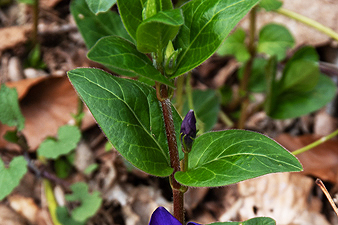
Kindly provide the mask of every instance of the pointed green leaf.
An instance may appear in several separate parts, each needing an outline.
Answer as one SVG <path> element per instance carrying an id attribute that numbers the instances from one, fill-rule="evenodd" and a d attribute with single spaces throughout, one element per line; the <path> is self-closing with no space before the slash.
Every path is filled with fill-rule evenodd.
<path id="1" fill-rule="evenodd" d="M 85 0 L 72 0 L 70 6 L 70 10 L 72 15 L 83 38 L 88 49 L 89 49 L 101 38 L 107 36 L 114 35 L 119 36 L 131 41 L 133 39 L 129 35 L 125 29 L 120 17 L 116 12 L 110 11 L 96 15 L 92 12 L 91 12 L 86 3 Z"/>
<path id="2" fill-rule="evenodd" d="M 143 15 L 142 15 L 144 8 L 145 10 L 147 0 L 117 0 L 118 7 L 123 23 L 131 37 L 135 40 L 136 40 L 136 33 L 138 26 L 142 23 L 143 19 Z M 168 10 L 173 9 L 173 8 L 172 4 L 170 0 L 157 0 L 154 2 L 159 4 L 156 4 L 156 12 Z"/>
<path id="3" fill-rule="evenodd" d="M 124 39 L 117 36 L 108 36 L 110 37 L 105 37 L 99 40 L 88 53 L 88 58 L 92 60 L 103 64 L 108 66 L 112 70 L 116 73 L 127 76 L 143 76 L 152 80 L 160 82 L 168 85 L 172 87 L 176 87 L 153 66 L 151 61 L 146 55 L 142 53 L 137 50 L 135 45 L 128 41 Z"/>
<path id="4" fill-rule="evenodd" d="M 238 29 L 230 35 L 229 36 L 217 51 L 217 53 L 221 56 L 230 55 L 234 55 L 236 58 L 238 62 L 243 62 L 247 61 L 250 57 L 250 55 L 245 43 L 245 39 L 246 35 L 244 30 L 242 29 Z"/>
<path id="5" fill-rule="evenodd" d="M 257 48 L 258 53 L 265 53 L 271 56 L 276 55 L 278 60 L 283 60 L 286 56 L 286 51 L 290 48 L 292 48 L 295 42 L 293 37 L 286 27 L 283 26 L 278 24 L 271 23 L 266 25 L 260 30 L 259 35 L 259 40 Z"/>
<path id="6" fill-rule="evenodd" d="M 182 8 L 185 22 L 176 38 L 174 43 L 175 49 L 182 48 L 182 52 L 179 54 L 177 63 L 179 67 L 172 77 L 176 77 L 189 71 L 201 64 L 214 53 L 237 23 L 246 15 L 249 10 L 257 4 L 259 0 L 193 0 L 180 7 Z"/>
<path id="7" fill-rule="evenodd" d="M 276 223 L 272 218 L 266 217 L 255 217 L 257 218 L 253 218 L 246 221 L 240 222 L 219 222 L 208 224 L 211 225 L 276 225 Z"/>
<path id="8" fill-rule="evenodd" d="M 174 10 L 162 11 L 158 12 L 157 14 L 145 20 L 138 26 L 136 35 L 137 41 L 137 49 L 144 53 L 149 53 L 153 52 L 158 53 L 162 53 L 162 50 L 167 46 L 169 41 L 174 39 L 178 32 L 180 27 L 184 22 L 182 13 L 180 9 L 172 9 Z"/>
<path id="9" fill-rule="evenodd" d="M 319 57 L 316 51 L 313 47 L 308 46 L 301 49 L 297 51 L 294 55 L 287 63 L 283 71 L 283 75 L 280 82 L 278 83 L 278 87 L 279 91 L 299 92 L 303 92 L 310 91 L 317 85 L 320 74 L 319 67 L 319 62 L 318 64 Z"/>
<path id="10" fill-rule="evenodd" d="M 117 3 L 121 18 L 126 29 L 130 35 L 135 41 L 136 39 L 136 32 L 137 28 L 141 23 L 143 20 L 142 16 L 142 12 L 145 6 L 146 0 L 127 0 L 129 1 L 123 0 L 117 0 Z"/>
<path id="11" fill-rule="evenodd" d="M 278 0 L 261 0 L 261 3 L 260 1 L 259 6 L 263 8 L 267 11 L 270 11 L 279 9 L 283 4 L 284 3 Z"/>
<path id="12" fill-rule="evenodd" d="M 116 0 L 86 0 L 87 3 L 90 10 L 95 14 L 97 14 L 101 12 L 105 12 L 109 10 L 116 2 Z"/>
<path id="13" fill-rule="evenodd" d="M 25 119 L 22 114 L 19 105 L 18 96 L 17 92 L 15 88 L 9 88 L 5 85 L 3 84 L 1 85 L 0 94 L 0 122 L 9 126 L 16 126 L 19 131 L 23 129 L 24 127 Z"/>
<path id="14" fill-rule="evenodd" d="M 83 222 L 90 218 L 91 217 L 96 214 L 96 211 L 100 208 L 102 201 L 102 197 L 101 199 L 100 194 L 97 190 L 90 194 L 88 191 L 88 187 L 86 183 L 82 182 L 79 182 L 74 184 L 70 187 L 73 193 L 69 195 L 66 195 L 65 197 L 67 201 L 76 201 L 76 202 L 80 201 L 81 205 L 78 207 L 72 210 L 72 219 L 79 222 Z"/>
<path id="15" fill-rule="evenodd" d="M 62 155 L 68 154 L 71 151 L 76 148 L 77 144 L 80 140 L 81 136 L 81 133 L 78 127 L 74 126 L 67 125 L 60 127 L 58 130 L 58 136 L 57 140 L 51 139 L 53 138 L 48 138 L 41 143 L 37 151 L 40 156 L 45 156 L 43 157 L 55 159 Z"/>
<path id="16" fill-rule="evenodd" d="M 78 93 L 86 104 L 103 131 L 112 144 L 120 153 L 124 157 L 136 167 L 146 172 L 156 176 L 169 176 L 173 171 L 170 165 L 166 134 L 163 121 L 161 107 L 156 97 L 156 91 L 151 87 L 137 81 L 115 77 L 103 71 L 96 69 L 83 69 L 74 69 L 68 73 L 69 78 Z M 179 133 L 181 122 L 182 121 L 176 110 L 173 110 L 174 121 L 177 138 L 179 138 Z"/>
<path id="17" fill-rule="evenodd" d="M 293 118 L 308 114 L 317 110 L 323 107 L 333 99 L 337 91 L 337 87 L 331 79 L 324 75 L 320 75 L 317 85 L 312 90 L 305 92 L 286 92 L 282 93 L 277 97 L 273 100 L 275 101 L 272 108 L 270 112 L 267 112 L 270 117 L 277 119 L 282 119 Z"/>
<path id="18" fill-rule="evenodd" d="M 5 166 L 4 163 L 0 157 L 0 201 L 2 200 L 13 191 L 13 189 L 19 185 L 20 181 L 27 172 L 27 162 L 24 158 L 23 156 L 18 156 L 13 159 L 10 163 L 8 167 Z"/>
<path id="19" fill-rule="evenodd" d="M 241 130 L 228 130 L 224 131 L 206 133 L 195 139 L 191 152 L 189 154 L 188 170 L 185 172 L 176 172 L 175 177 L 177 181 L 186 186 L 201 187 L 210 187 L 223 186 L 270 173 L 282 172 L 301 171 L 302 167 L 298 160 L 290 153 L 271 139 L 258 133 Z"/>

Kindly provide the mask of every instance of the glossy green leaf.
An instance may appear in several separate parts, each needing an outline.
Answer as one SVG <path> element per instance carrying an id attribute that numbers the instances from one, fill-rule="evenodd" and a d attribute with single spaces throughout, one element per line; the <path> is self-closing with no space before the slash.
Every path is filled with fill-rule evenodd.
<path id="1" fill-rule="evenodd" d="M 216 91 L 211 89 L 209 89 L 204 91 L 202 90 L 194 90 L 192 94 L 193 98 L 194 111 L 197 118 L 197 128 L 201 131 L 202 129 L 202 133 L 206 132 L 212 129 L 215 124 L 216 124 L 220 107 L 220 97 L 218 96 Z M 183 108 L 183 115 L 187 115 L 185 114 L 190 110 L 188 106 L 188 102 L 186 101 Z M 201 122 L 203 124 L 198 124 Z"/>
<path id="2" fill-rule="evenodd" d="M 292 58 L 288 61 L 284 69 L 282 78 L 278 85 L 279 91 L 284 91 L 286 90 L 296 92 L 304 92 L 312 90 L 317 84 L 319 77 L 320 73 L 319 68 L 319 62 L 318 64 L 319 57 L 316 51 L 313 47 L 304 47 L 296 52 Z"/>
<path id="3" fill-rule="evenodd" d="M 239 182 L 248 179 L 271 173 L 282 172 L 301 171 L 302 167 L 298 160 L 281 146 L 271 139 L 261 134 L 249 131 L 239 130 L 225 130 L 227 131 L 213 132 L 203 134 L 194 141 L 192 149 L 189 155 L 188 170 L 185 172 L 176 172 L 175 177 L 177 181 L 186 186 L 201 187 L 211 187 L 222 186 Z"/>
<path id="4" fill-rule="evenodd" d="M 260 0 L 193 0 L 180 7 L 182 8 L 185 22 L 175 40 L 174 45 L 175 49 L 182 48 L 182 52 L 179 54 L 177 63 L 178 67 L 177 71 L 171 77 L 176 77 L 189 71 L 201 64 L 214 53 L 237 23 L 247 14 L 249 10 L 257 4 Z"/>
<path id="5" fill-rule="evenodd" d="M 18 156 L 13 159 L 10 163 L 8 167 L 6 166 L 5 165 L 1 158 L 0 159 L 0 201 L 2 200 L 13 191 L 13 189 L 19 185 L 20 181 L 27 172 L 27 162 L 24 158 L 23 156 Z"/>
<path id="6" fill-rule="evenodd" d="M 249 85 L 249 90 L 256 93 L 263 92 L 266 90 L 266 85 L 265 73 L 265 69 L 267 61 L 263 58 L 260 58 L 256 57 L 253 62 L 252 69 L 250 76 Z M 245 66 L 243 65 L 240 69 L 238 73 L 239 78 L 242 79 L 244 71 Z"/>
<path id="7" fill-rule="evenodd" d="M 60 127 L 58 130 L 58 137 L 56 140 L 52 138 L 48 138 L 41 143 L 37 151 L 40 156 L 43 156 L 47 158 L 56 159 L 60 156 L 63 155 L 67 154 L 71 151 L 76 148 L 77 144 L 80 140 L 81 136 L 81 133 L 78 127 L 74 126 L 67 125 Z"/>
<path id="8" fill-rule="evenodd" d="M 257 218 L 253 218 L 246 221 L 240 222 L 219 222 L 208 224 L 211 225 L 276 225 L 276 223 L 272 218 L 266 217 L 255 217 Z"/>
<path id="9" fill-rule="evenodd" d="M 136 39 L 136 33 L 138 26 L 142 23 L 143 19 L 143 17 L 142 13 L 146 6 L 146 1 L 148 0 L 117 0 L 118 8 L 124 25 L 126 29 L 130 35 L 135 41 Z M 158 0 L 155 2 L 159 4 L 156 5 L 156 10 L 157 12 L 162 11 L 169 10 L 173 8 L 172 4 L 170 0 Z"/>
<path id="10" fill-rule="evenodd" d="M 263 8 L 267 11 L 270 11 L 279 9 L 283 4 L 284 3 L 278 0 L 261 0 L 259 4 L 259 6 Z"/>
<path id="11" fill-rule="evenodd" d="M 18 96 L 17 92 L 15 88 L 9 88 L 4 84 L 1 85 L 0 94 L 0 122 L 9 126 L 16 126 L 19 131 L 23 129 L 24 127 L 25 119 L 22 114 L 19 105 Z"/>
<path id="12" fill-rule="evenodd" d="M 105 12 L 109 10 L 116 2 L 116 0 L 86 0 L 86 2 L 90 10 L 95 14 L 97 14 L 101 12 Z"/>
<path id="13" fill-rule="evenodd" d="M 68 73 L 69 78 L 78 93 L 86 104 L 103 131 L 112 144 L 120 153 L 124 157 L 136 167 L 146 172 L 156 176 L 169 176 L 172 172 L 170 165 L 166 134 L 163 121 L 161 107 L 156 97 L 155 90 L 151 87 L 137 81 L 115 77 L 103 71 L 96 69 L 83 69 L 74 69 Z M 173 110 L 174 121 L 177 138 L 179 138 L 179 134 L 180 126 L 182 121 L 176 110 Z"/>
<path id="14" fill-rule="evenodd" d="M 144 53 L 149 53 L 153 52 L 162 54 L 162 50 L 167 46 L 169 41 L 173 40 L 177 34 L 181 25 L 183 25 L 184 20 L 182 14 L 181 9 L 172 9 L 174 10 L 163 11 L 159 12 L 155 15 L 145 20 L 138 26 L 136 35 L 137 41 L 137 49 Z"/>
<path id="15" fill-rule="evenodd" d="M 127 0 L 129 1 L 123 0 L 117 0 L 117 3 L 121 18 L 126 29 L 130 35 L 135 41 L 136 39 L 136 32 L 138 27 L 141 23 L 143 21 L 142 12 L 145 6 L 146 0 Z"/>
<path id="16" fill-rule="evenodd" d="M 70 10 L 72 15 L 83 38 L 88 49 L 89 49 L 101 38 L 107 36 L 114 35 L 119 36 L 126 39 L 131 41 L 133 39 L 129 35 L 125 29 L 120 17 L 117 13 L 112 11 L 108 11 L 104 13 L 100 13 L 97 15 L 91 11 L 85 1 L 86 0 L 73 0 L 70 5 Z"/>
<path id="17" fill-rule="evenodd" d="M 270 113 L 268 113 L 269 116 L 276 119 L 282 119 L 293 118 L 308 114 L 317 110 L 323 107 L 333 99 L 336 93 L 337 89 L 335 84 L 329 78 L 324 75 L 320 75 L 317 85 L 315 86 L 313 90 L 305 92 L 283 92 L 275 99 L 275 103 L 272 108 Z"/>
<path id="18" fill-rule="evenodd" d="M 78 207 L 72 210 L 72 219 L 79 222 L 83 222 L 90 218 L 91 217 L 96 214 L 96 211 L 100 208 L 102 201 L 102 197 L 101 199 L 100 194 L 97 190 L 90 194 L 88 191 L 88 187 L 86 183 L 82 182 L 79 182 L 74 184 L 70 187 L 73 193 L 69 195 L 66 195 L 65 197 L 67 201 L 76 202 L 80 201 L 81 205 Z"/>
<path id="19" fill-rule="evenodd" d="M 145 20 L 155 15 L 159 12 L 162 11 L 169 10 L 173 9 L 173 6 L 171 0 L 147 0 L 143 9 L 142 15 L 143 19 L 144 20 Z"/>
<path id="20" fill-rule="evenodd" d="M 277 59 L 280 60 L 284 59 L 286 55 L 286 51 L 290 48 L 292 48 L 294 44 L 294 39 L 291 34 L 286 27 L 285 27 L 281 25 L 271 23 L 266 25 L 260 30 L 259 35 L 259 40 L 257 48 L 258 53 L 265 53 L 271 56 L 276 55 L 277 55 Z"/>
<path id="21" fill-rule="evenodd" d="M 242 29 L 238 29 L 230 35 L 229 36 L 217 51 L 217 53 L 221 56 L 230 55 L 234 55 L 239 62 L 243 62 L 247 61 L 250 57 L 250 55 L 245 43 L 245 39 L 246 35 L 245 31 Z"/>
<path id="22" fill-rule="evenodd" d="M 135 45 L 128 41 L 124 39 L 117 36 L 108 36 L 110 37 L 105 37 L 99 40 L 88 53 L 88 58 L 92 60 L 103 64 L 108 66 L 112 70 L 116 73 L 127 76 L 143 76 L 152 80 L 160 82 L 168 85 L 174 88 L 174 85 L 156 69 L 153 65 L 151 61 L 146 55 L 142 53 L 137 50 Z"/>

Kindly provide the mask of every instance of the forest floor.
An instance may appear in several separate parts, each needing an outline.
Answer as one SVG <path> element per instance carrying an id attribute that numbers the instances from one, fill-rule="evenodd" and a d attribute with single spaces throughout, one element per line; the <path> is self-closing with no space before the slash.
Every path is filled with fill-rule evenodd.
<path id="1" fill-rule="evenodd" d="M 67 71 L 80 67 L 105 67 L 86 59 L 87 50 L 83 40 L 70 13 L 68 0 L 41 0 L 38 31 L 39 42 L 41 46 L 41 58 L 46 65 L 42 70 L 24 66 L 29 56 L 29 42 L 32 31 L 32 7 L 21 3 L 13 2 L 0 8 L 0 82 L 17 89 L 22 112 L 25 118 L 25 126 L 23 133 L 26 137 L 30 148 L 28 154 L 37 166 L 42 166 L 36 158 L 36 150 L 44 139 L 49 136 L 56 137 L 59 126 L 76 123 L 71 114 L 76 114 L 79 99 L 66 75 Z M 338 139 L 333 139 L 313 149 L 297 156 L 304 167 L 304 171 L 299 173 L 284 173 L 268 175 L 220 188 L 199 188 L 189 189 L 185 199 L 187 219 L 204 223 L 245 220 L 257 216 L 266 216 L 274 218 L 278 224 L 320 225 L 338 224 L 338 219 L 323 193 L 315 183 L 316 178 L 322 179 L 333 197 L 338 193 Z M 90 189 L 99 191 L 103 200 L 102 206 L 87 224 L 128 225 L 148 225 L 150 214 L 159 206 L 164 206 L 171 210 L 171 190 L 167 179 L 150 176 L 130 166 L 114 149 L 106 150 L 107 140 L 86 108 L 81 128 L 84 137 L 76 149 L 74 165 L 64 182 L 71 183 L 82 181 L 88 183 Z M 250 114 L 246 123 L 246 129 L 260 132 L 274 139 L 290 151 L 298 149 L 338 129 L 338 102 L 334 101 L 321 110 L 299 118 L 280 121 L 268 118 L 264 112 L 254 112 Z M 31 170 L 21 181 L 20 185 L 6 198 L 0 202 L 0 224 L 13 225 L 33 224 L 44 225 L 53 224 L 49 211 L 41 177 Z M 232 57 L 213 56 L 193 71 L 191 84 L 194 89 L 217 89 L 226 83 L 236 88 L 238 64 Z M 320 54 L 321 60 L 337 64 L 338 54 L 336 43 L 315 33 L 312 40 L 307 39 L 309 35 L 298 34 L 296 38 L 298 47 L 308 43 L 315 46 Z M 13 157 L 22 154 L 22 150 L 15 145 L 5 141 L 2 137 L 10 128 L 0 123 L 0 157 L 6 162 L 10 162 Z M 68 191 L 63 181 L 53 182 L 54 195 L 61 200 Z M 213 130 L 231 129 L 219 119 Z M 55 174 L 53 162 L 43 166 L 49 173 Z M 97 165 L 96 170 L 85 174 L 85 169 L 93 163 Z M 329 3 L 334 5 L 334 10 L 338 8 L 338 3 Z M 227 113 L 227 106 L 220 109 Z M 241 26 L 246 27 L 247 22 L 243 21 Z M 302 34 L 301 29 L 296 31 Z M 263 97 L 257 94 L 258 99 Z"/>

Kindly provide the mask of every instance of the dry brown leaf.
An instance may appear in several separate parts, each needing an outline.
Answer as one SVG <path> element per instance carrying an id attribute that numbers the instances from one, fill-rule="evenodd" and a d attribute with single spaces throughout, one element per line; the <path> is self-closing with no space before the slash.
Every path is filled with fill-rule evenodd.
<path id="1" fill-rule="evenodd" d="M 14 82 L 8 82 L 7 81 L 6 86 L 13 88 L 13 87 L 16 88 L 16 89 L 18 93 L 18 98 L 21 100 L 27 93 L 31 87 L 45 79 L 47 78 L 45 77 L 37 77 L 39 78 L 28 79 L 24 79 Z"/>
<path id="2" fill-rule="evenodd" d="M 303 165 L 304 171 L 303 173 L 312 175 L 321 179 L 325 181 L 329 181 L 333 183 L 337 183 L 338 173 L 338 141 L 332 139 L 310 150 L 300 154 L 297 157 Z M 296 137 L 287 134 L 283 134 L 274 139 L 282 145 L 288 150 L 293 151 L 305 146 L 321 138 L 320 136 L 310 134 Z"/>
<path id="3" fill-rule="evenodd" d="M 0 218 L 1 224 L 12 225 L 28 225 L 28 223 L 18 214 L 14 211 L 8 207 L 4 205 L 0 205 Z"/>
<path id="4" fill-rule="evenodd" d="M 283 5 L 282 7 L 300 14 L 310 18 L 332 29 L 336 32 L 338 32 L 338 22 L 337 24 L 338 16 L 338 2 L 331 0 L 309 0 L 305 1 L 283 0 Z M 322 45 L 326 43 L 330 40 L 330 37 L 320 32 L 301 23 L 274 12 L 266 12 L 263 10 L 257 14 L 257 29 L 259 29 L 266 24 L 273 22 L 281 24 L 287 27 L 290 31 L 294 37 L 296 42 L 296 46 L 305 45 Z M 247 16 L 241 23 L 241 24 L 246 30 L 249 26 L 249 20 Z"/>
<path id="5" fill-rule="evenodd" d="M 29 37 L 28 32 L 31 31 L 32 26 L 30 25 L 25 25 L 21 26 L 16 26 L 0 28 L 0 52 L 6 49 L 12 48 L 19 44 L 25 43 L 27 41 Z"/>
<path id="6" fill-rule="evenodd" d="M 58 4 L 60 2 L 64 0 L 40 0 L 39 3 L 41 6 L 41 7 L 46 8 L 52 8 Z"/>
<path id="7" fill-rule="evenodd" d="M 304 225 L 330 225 L 325 218 L 320 212 L 321 208 L 321 202 L 319 199 L 312 196 L 312 188 L 315 182 L 310 178 L 298 173 L 279 173 L 267 175 L 241 182 L 238 184 L 238 188 L 240 196 L 241 205 L 239 208 L 239 212 L 241 220 L 247 220 L 247 219 L 259 216 L 267 216 L 276 220 L 277 225 L 289 225 L 293 224 Z"/>
<path id="8" fill-rule="evenodd" d="M 39 210 L 39 207 L 37 206 L 32 198 L 25 197 L 20 195 L 12 195 L 8 197 L 8 200 L 11 207 L 13 209 L 18 213 L 28 220 L 30 223 L 35 224 L 36 224 L 37 220 L 37 214 Z"/>
<path id="9" fill-rule="evenodd" d="M 31 88 L 21 102 L 21 109 L 25 119 L 25 128 L 23 129 L 23 133 L 26 137 L 31 150 L 36 150 L 40 143 L 48 136 L 56 136 L 58 128 L 63 125 L 70 123 L 74 123 L 74 120 L 71 115 L 76 113 L 78 101 L 78 97 L 67 77 L 51 77 L 43 80 Z M 95 122 L 89 111 L 85 107 L 85 116 L 83 120 L 82 128 L 84 129 L 92 126 Z M 2 137 L 6 130 L 7 129 L 0 125 L 0 147 L 13 148 L 13 145 L 7 143 Z"/>

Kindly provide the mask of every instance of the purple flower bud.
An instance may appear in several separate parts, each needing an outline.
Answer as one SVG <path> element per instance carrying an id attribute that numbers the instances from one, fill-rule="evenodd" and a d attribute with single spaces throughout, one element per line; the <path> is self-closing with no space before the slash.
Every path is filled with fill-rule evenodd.
<path id="1" fill-rule="evenodd" d="M 196 120 L 193 109 L 192 111 L 191 109 L 187 114 L 182 122 L 180 133 L 181 135 L 181 141 L 183 145 L 184 151 L 189 152 L 190 152 L 194 139 L 196 136 Z"/>
<path id="2" fill-rule="evenodd" d="M 163 207 L 158 207 L 153 213 L 150 220 L 149 225 L 183 225 L 172 215 Z M 201 225 L 193 222 L 190 222 L 186 225 Z"/>

